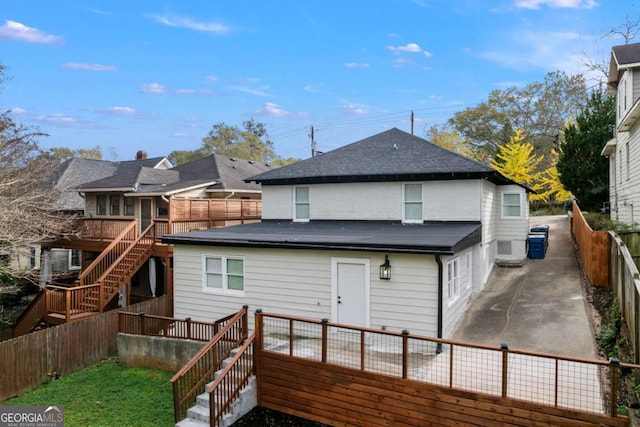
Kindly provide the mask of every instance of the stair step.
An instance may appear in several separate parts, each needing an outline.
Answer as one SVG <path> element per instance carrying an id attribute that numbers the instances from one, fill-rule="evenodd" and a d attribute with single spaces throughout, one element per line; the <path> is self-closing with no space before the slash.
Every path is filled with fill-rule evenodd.
<path id="1" fill-rule="evenodd" d="M 195 419 L 197 421 L 209 423 L 210 418 L 209 413 L 209 408 L 198 405 L 195 405 L 187 410 L 187 418 Z"/>
<path id="2" fill-rule="evenodd" d="M 208 422 L 204 422 L 189 418 L 186 418 L 175 424 L 176 427 L 210 427 L 210 425 Z"/>

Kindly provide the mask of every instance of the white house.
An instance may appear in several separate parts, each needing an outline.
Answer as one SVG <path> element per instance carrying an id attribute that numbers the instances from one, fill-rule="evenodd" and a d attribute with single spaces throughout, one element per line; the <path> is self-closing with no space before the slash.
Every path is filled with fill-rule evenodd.
<path id="1" fill-rule="evenodd" d="M 613 220 L 629 223 L 640 223 L 640 213 L 636 207 L 640 208 L 640 168 L 636 167 L 640 164 L 640 130 L 637 125 L 640 118 L 640 43 L 613 47 L 609 66 L 608 87 L 609 91 L 617 95 L 616 124 L 616 136 L 605 145 L 601 154 L 609 158 L 610 215 Z"/>
<path id="2" fill-rule="evenodd" d="M 493 169 L 395 128 L 310 159 L 247 178 L 263 185 L 263 218 L 261 223 L 163 236 L 163 242 L 174 244 L 175 316 L 203 319 L 218 318 L 237 310 L 244 304 L 267 311 L 375 328 L 384 328 L 446 338 L 450 336 L 473 292 L 482 289 L 497 259 L 520 260 L 525 257 L 528 232 L 528 193 L 526 188 L 511 181 Z"/>

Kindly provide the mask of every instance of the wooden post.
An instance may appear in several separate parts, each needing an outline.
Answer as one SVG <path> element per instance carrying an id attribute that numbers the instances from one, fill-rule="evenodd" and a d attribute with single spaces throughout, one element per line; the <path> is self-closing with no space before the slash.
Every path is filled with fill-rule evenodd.
<path id="1" fill-rule="evenodd" d="M 329 319 L 323 317 L 322 322 L 322 338 L 321 342 L 322 350 L 322 363 L 326 363 L 327 361 L 327 351 L 328 325 Z"/>
<path id="2" fill-rule="evenodd" d="M 192 318 L 188 317 L 185 319 L 186 325 L 186 331 L 187 339 L 191 339 L 191 332 L 192 334 L 191 327 L 191 319 Z"/>
<path id="3" fill-rule="evenodd" d="M 408 346 L 408 342 L 409 330 L 403 330 L 402 333 L 402 378 L 407 380 L 408 376 L 408 353 L 409 355 Z"/>
<path id="4" fill-rule="evenodd" d="M 143 312 L 139 312 L 138 315 L 140 320 L 139 324 L 140 330 L 140 334 L 142 335 L 146 335 L 145 330 L 145 313 Z"/>
<path id="5" fill-rule="evenodd" d="M 242 324 L 242 341 L 244 341 L 248 336 L 248 332 L 249 328 L 248 323 L 248 310 L 249 306 L 247 305 L 243 305 L 243 309 Z"/>
<path id="6" fill-rule="evenodd" d="M 261 387 L 262 365 L 263 339 L 263 323 L 262 310 L 258 308 L 255 313 L 255 330 L 254 353 L 254 373 L 256 377 L 257 391 L 257 405 L 262 406 L 261 395 Z"/>
<path id="7" fill-rule="evenodd" d="M 67 289 L 65 291 L 65 304 L 66 302 L 65 311 L 65 317 L 67 324 L 70 320 L 71 312 L 71 290 Z"/>
<path id="8" fill-rule="evenodd" d="M 616 358 L 611 358 L 609 362 L 610 370 L 610 416 L 614 418 L 617 417 L 617 393 L 620 364 L 619 360 Z"/>
<path id="9" fill-rule="evenodd" d="M 505 398 L 507 397 L 508 385 L 508 345 L 504 343 L 501 344 L 502 356 L 502 397 Z"/>

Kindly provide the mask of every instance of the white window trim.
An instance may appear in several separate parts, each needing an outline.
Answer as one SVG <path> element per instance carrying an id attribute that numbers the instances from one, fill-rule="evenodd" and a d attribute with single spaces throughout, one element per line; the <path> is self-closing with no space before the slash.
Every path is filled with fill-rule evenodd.
<path id="1" fill-rule="evenodd" d="M 403 183 L 402 188 L 402 223 L 418 223 L 420 224 L 424 222 L 424 189 L 422 183 L 410 182 L 406 183 Z M 421 189 L 421 198 L 420 202 L 421 210 L 421 219 L 406 219 L 406 207 L 407 203 L 412 203 L 416 204 L 419 202 L 412 202 L 414 201 L 408 202 L 406 200 L 406 185 L 419 185 Z"/>
<path id="2" fill-rule="evenodd" d="M 448 299 L 450 305 L 457 301 L 460 296 L 460 266 L 459 259 L 460 258 L 456 257 L 447 262 L 447 273 Z M 450 267 L 449 269 L 450 264 L 454 266 L 455 276 L 452 281 L 452 279 L 449 275 Z"/>
<path id="3" fill-rule="evenodd" d="M 293 222 L 309 222 L 311 214 L 310 210 L 311 200 L 311 194 L 309 186 L 293 186 L 293 192 L 292 196 L 293 196 L 292 205 L 293 213 L 292 211 Z M 309 209 L 309 218 L 297 218 L 297 205 L 298 207 L 297 198 L 297 190 L 300 188 L 306 188 L 308 192 L 309 201 L 306 203 Z"/>
<path id="4" fill-rule="evenodd" d="M 77 249 L 70 249 L 69 248 L 68 257 L 68 266 L 69 270 L 78 270 L 81 268 L 82 258 L 81 251 L 77 250 L 78 252 L 79 260 L 79 264 L 75 265 L 72 263 L 73 257 L 73 251 Z"/>
<path id="5" fill-rule="evenodd" d="M 245 296 L 246 284 L 246 264 L 245 257 L 232 255 L 210 254 L 202 254 L 202 288 L 204 293 L 215 294 L 221 294 L 241 296 Z M 243 281 L 243 291 L 228 289 L 227 260 L 229 259 L 243 260 L 243 269 L 242 273 Z M 206 262 L 207 258 L 214 258 L 221 259 L 222 275 L 222 288 L 219 289 L 215 288 L 211 288 L 207 286 L 207 279 Z"/>
<path id="6" fill-rule="evenodd" d="M 473 270 L 472 268 L 473 264 L 473 252 L 467 252 L 465 256 L 466 262 L 466 272 L 465 270 L 466 276 L 466 285 L 467 289 L 471 289 L 472 288 Z"/>
<path id="7" fill-rule="evenodd" d="M 500 206 L 501 212 L 501 219 L 522 219 L 524 214 L 523 193 L 515 191 L 505 191 L 501 193 L 501 202 Z M 520 216 L 505 216 L 505 203 L 504 199 L 505 195 L 513 195 L 516 194 L 519 196 Z M 514 206 L 513 204 L 509 206 Z"/>

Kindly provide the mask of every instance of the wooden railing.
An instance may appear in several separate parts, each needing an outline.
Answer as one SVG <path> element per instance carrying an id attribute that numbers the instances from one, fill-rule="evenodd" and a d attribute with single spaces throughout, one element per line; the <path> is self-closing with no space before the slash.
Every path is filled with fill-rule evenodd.
<path id="1" fill-rule="evenodd" d="M 46 299 L 46 310 L 47 314 L 56 314 L 64 317 L 65 322 L 69 322 L 72 316 L 82 315 L 83 313 L 100 312 L 99 302 L 100 286 L 98 283 L 89 285 L 68 287 L 48 285 L 45 291 Z"/>
<path id="2" fill-rule="evenodd" d="M 220 326 L 220 321 L 212 322 L 206 322 L 194 321 L 189 318 L 185 319 L 181 319 L 170 317 L 148 315 L 144 313 L 134 313 L 119 311 L 119 332 L 124 333 L 137 335 L 158 336 L 181 339 L 188 339 L 198 341 L 210 341 L 216 334 Z"/>
<path id="3" fill-rule="evenodd" d="M 12 327 L 12 337 L 17 337 L 28 333 L 40 323 L 44 319 L 46 312 L 46 305 L 45 292 L 39 292 L 36 296 L 18 318 Z"/>
<path id="4" fill-rule="evenodd" d="M 222 370 L 218 376 L 208 388 L 210 411 L 210 425 L 218 427 L 223 417 L 228 413 L 232 403 L 237 399 L 242 389 L 248 384 L 250 377 L 254 375 L 255 371 L 254 366 L 253 351 L 255 334 L 252 334 L 245 342 L 232 359 Z"/>
<path id="5" fill-rule="evenodd" d="M 111 218 L 107 219 L 99 218 L 84 218 L 78 220 L 78 228 L 80 231 L 80 237 L 83 239 L 98 240 L 112 240 L 116 238 L 129 226 L 132 221 L 135 222 L 135 219 L 115 219 Z"/>
<path id="6" fill-rule="evenodd" d="M 132 242 L 136 240 L 137 234 L 137 221 L 131 221 L 114 239 L 87 268 L 83 270 L 78 279 L 80 286 L 97 283 L 104 274 L 116 261 L 125 250 L 130 247 Z"/>
<path id="7" fill-rule="evenodd" d="M 205 384 L 213 380 L 213 374 L 220 369 L 221 362 L 228 357 L 232 349 L 241 345 L 248 335 L 248 307 L 246 306 L 226 321 L 224 325 L 211 341 L 205 344 L 202 348 L 171 380 L 173 388 L 174 404 L 174 415 L 176 423 L 185 417 L 187 408 L 195 404 L 197 395 L 205 391 Z"/>

